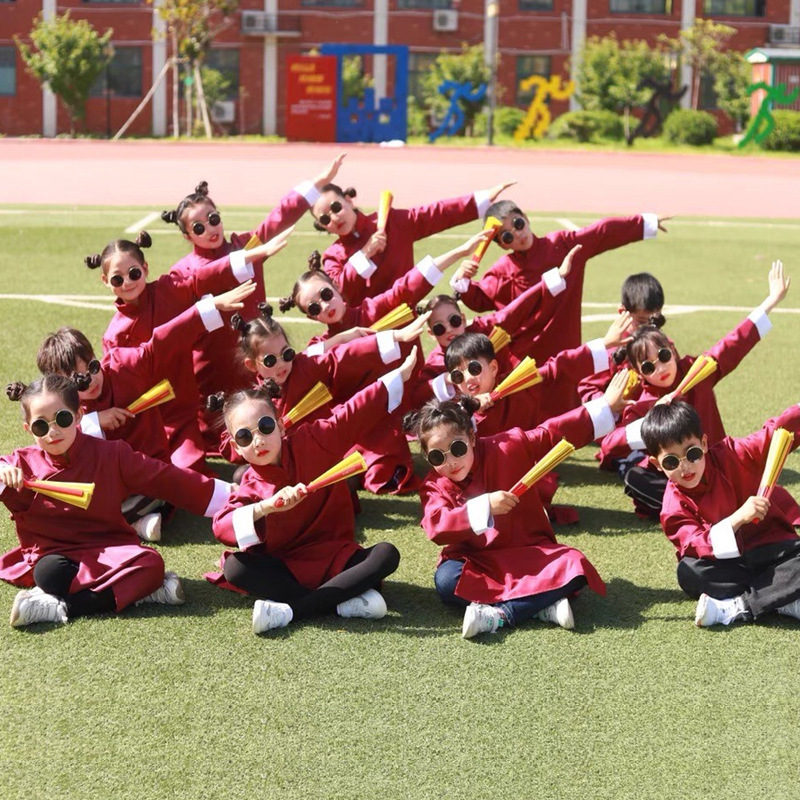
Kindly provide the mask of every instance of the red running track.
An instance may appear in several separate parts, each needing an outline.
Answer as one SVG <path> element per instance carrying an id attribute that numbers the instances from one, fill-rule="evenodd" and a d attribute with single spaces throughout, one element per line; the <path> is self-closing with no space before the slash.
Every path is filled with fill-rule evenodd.
<path id="1" fill-rule="evenodd" d="M 158 209 L 172 207 L 202 179 L 208 180 L 213 198 L 221 205 L 274 205 L 288 188 L 314 175 L 341 150 L 349 154 L 337 182 L 356 187 L 362 204 L 374 207 L 381 189 L 391 188 L 399 205 L 408 206 L 487 187 L 509 179 L 520 183 L 507 194 L 532 212 L 632 213 L 646 210 L 667 214 L 727 217 L 797 218 L 800 214 L 800 158 L 773 158 L 621 152 L 531 150 L 481 147 L 462 149 L 440 146 L 420 146 L 393 149 L 370 145 L 136 142 L 2 139 L 0 143 L 0 204 L 146 205 Z"/>

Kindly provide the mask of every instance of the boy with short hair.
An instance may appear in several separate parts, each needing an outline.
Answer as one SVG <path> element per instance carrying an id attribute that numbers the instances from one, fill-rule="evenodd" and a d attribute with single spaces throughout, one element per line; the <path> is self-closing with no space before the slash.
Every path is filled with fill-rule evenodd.
<path id="1" fill-rule="evenodd" d="M 800 539 L 783 509 L 758 494 L 773 432 L 780 426 L 795 434 L 792 450 L 800 444 L 800 406 L 795 405 L 765 423 L 763 429 L 743 438 L 726 437 L 709 449 L 697 411 L 684 401 L 653 406 L 642 425 L 642 436 L 652 463 L 669 478 L 660 518 L 664 532 L 676 548 L 679 561 L 677 572 L 678 583 L 689 596 L 698 599 L 695 622 L 700 627 L 743 621 L 757 621 L 763 615 L 773 611 L 800 619 Z"/>

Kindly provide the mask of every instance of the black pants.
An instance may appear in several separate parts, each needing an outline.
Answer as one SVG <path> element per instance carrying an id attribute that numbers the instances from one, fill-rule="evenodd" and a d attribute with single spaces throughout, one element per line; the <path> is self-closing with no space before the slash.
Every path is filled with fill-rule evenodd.
<path id="1" fill-rule="evenodd" d="M 658 520 L 660 516 L 667 480 L 666 476 L 662 472 L 639 466 L 634 466 L 623 473 L 624 489 L 625 494 L 632 498 L 636 512 L 642 516 Z"/>
<path id="2" fill-rule="evenodd" d="M 110 587 L 98 592 L 86 589 L 73 594 L 69 593 L 70 586 L 79 570 L 79 564 L 65 556 L 52 554 L 44 556 L 38 560 L 34 568 L 33 575 L 35 584 L 46 593 L 62 599 L 67 604 L 67 614 L 70 619 L 94 614 L 115 612 L 116 603 L 113 591 Z"/>
<path id="3" fill-rule="evenodd" d="M 793 539 L 755 548 L 734 559 L 712 559 L 685 557 L 678 563 L 677 574 L 679 585 L 691 598 L 697 598 L 703 593 L 720 600 L 743 595 L 745 603 L 754 619 L 800 597 L 800 540 Z"/>
<path id="4" fill-rule="evenodd" d="M 282 560 L 273 556 L 257 553 L 235 552 L 227 558 L 224 565 L 224 577 L 233 585 L 260 599 L 266 599 L 287 604 L 292 608 L 294 621 L 333 612 L 337 605 L 361 594 L 368 589 L 377 587 L 383 579 L 394 572 L 399 565 L 400 555 L 396 547 L 390 543 L 382 542 L 370 548 L 358 551 L 349 559 L 343 571 L 317 589 L 309 590 L 300 584 Z"/>

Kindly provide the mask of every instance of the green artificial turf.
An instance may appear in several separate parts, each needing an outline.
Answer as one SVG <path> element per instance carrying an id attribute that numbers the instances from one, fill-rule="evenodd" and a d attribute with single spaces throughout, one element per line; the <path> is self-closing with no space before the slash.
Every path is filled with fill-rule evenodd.
<path id="1" fill-rule="evenodd" d="M 582 521 L 556 535 L 585 552 L 608 582 L 607 598 L 585 593 L 574 604 L 577 627 L 573 633 L 536 623 L 469 642 L 460 639 L 461 613 L 441 607 L 432 585 L 437 550 L 418 527 L 418 499 L 363 496 L 357 535 L 366 544 L 389 539 L 403 553 L 400 568 L 384 585 L 390 615 L 378 622 L 325 618 L 256 638 L 250 628 L 251 600 L 206 584 L 201 575 L 213 567 L 223 548 L 214 542 L 209 521 L 179 513 L 158 548 L 169 567 L 184 577 L 187 601 L 183 608 L 147 607 L 67 624 L 17 630 L 0 623 L 0 798 L 15 798 L 468 798 L 640 798 L 795 797 L 799 622 L 784 619 L 719 631 L 693 627 L 694 604 L 677 589 L 674 550 L 657 527 L 636 519 L 616 477 L 598 471 L 590 447 L 563 466 L 558 502 L 578 505 Z M 34 378 L 36 349 L 46 333 L 64 324 L 79 327 L 97 344 L 110 317 L 110 295 L 81 261 L 153 209 L 0 209 L 0 293 L 94 295 L 107 310 L 0 298 L 0 383 Z M 754 307 L 765 298 L 770 260 L 782 256 L 791 275 L 800 243 L 799 225 L 672 220 L 669 235 L 598 257 L 590 263 L 584 291 L 588 315 L 613 312 L 622 279 L 633 271 L 652 270 L 664 283 L 668 303 Z M 798 315 L 775 313 L 773 332 L 716 392 L 729 433 L 741 436 L 797 399 Z M 697 353 L 714 343 L 746 314 L 742 311 L 709 311 L 670 315 L 667 330 L 681 352 Z M 269 295 L 286 294 L 311 248 L 327 244 L 304 219 L 286 251 L 267 263 Z M 149 258 L 155 275 L 187 251 L 176 230 L 158 221 Z M 28 443 L 15 404 L 0 405 L 0 453 Z M 265 209 L 222 209 L 228 229 L 250 229 Z M 559 217 L 584 225 L 590 218 L 566 214 L 533 219 L 539 233 L 560 227 Z M 418 245 L 418 254 L 443 252 L 460 240 L 449 234 Z M 303 346 L 314 326 L 288 323 L 294 345 Z M 2 514 L 0 550 L 16 544 L 12 523 Z M 789 490 L 799 489 L 798 461 L 793 456 L 784 475 Z M 0 585 L 0 615 L 8 614 L 16 588 Z M 607 322 L 585 323 L 585 339 L 602 334 Z M 800 307 L 796 288 L 783 306 Z"/>

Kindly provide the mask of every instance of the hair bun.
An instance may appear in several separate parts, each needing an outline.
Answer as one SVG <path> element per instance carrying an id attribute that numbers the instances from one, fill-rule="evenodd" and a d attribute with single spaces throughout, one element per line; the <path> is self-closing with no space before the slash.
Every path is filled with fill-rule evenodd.
<path id="1" fill-rule="evenodd" d="M 208 196 L 209 192 L 209 187 L 207 181 L 201 181 L 195 188 L 195 193 L 204 196 Z"/>
<path id="2" fill-rule="evenodd" d="M 355 198 L 357 195 L 356 189 L 352 186 L 344 189 L 343 196 L 350 198 Z"/>
<path id="3" fill-rule="evenodd" d="M 616 349 L 612 355 L 612 361 L 618 366 L 624 363 L 627 358 L 627 346 L 621 346 Z"/>
<path id="4" fill-rule="evenodd" d="M 27 386 L 21 382 L 17 381 L 8 384 L 6 388 L 6 393 L 9 400 L 19 402 Z"/>
<path id="5" fill-rule="evenodd" d="M 292 296 L 287 296 L 280 299 L 279 302 L 279 309 L 282 313 L 286 313 L 291 309 L 295 307 L 295 302 Z"/>
<path id="6" fill-rule="evenodd" d="M 224 392 L 218 392 L 218 393 L 209 395 L 206 399 L 206 409 L 211 412 L 218 412 L 222 410 L 225 402 L 225 396 Z"/>
<path id="7" fill-rule="evenodd" d="M 662 313 L 658 313 L 650 315 L 649 320 L 649 324 L 659 329 L 663 327 L 666 322 L 666 319 Z"/>
<path id="8" fill-rule="evenodd" d="M 264 380 L 261 388 L 265 395 L 271 400 L 272 400 L 281 396 L 281 388 L 273 378 L 268 378 Z"/>
<path id="9" fill-rule="evenodd" d="M 166 223 L 171 224 L 177 224 L 178 222 L 177 210 L 173 209 L 168 211 L 163 211 L 161 215 L 161 219 Z"/>
<path id="10" fill-rule="evenodd" d="M 273 308 L 269 303 L 265 302 L 260 302 L 257 307 L 262 318 L 267 320 L 272 319 L 273 315 Z"/>
<path id="11" fill-rule="evenodd" d="M 320 271 L 322 268 L 321 253 L 317 250 L 313 250 L 310 254 L 308 258 L 308 263 L 309 271 L 315 272 L 316 271 Z"/>
<path id="12" fill-rule="evenodd" d="M 100 254 L 96 253 L 85 257 L 84 262 L 87 267 L 91 269 L 96 269 L 100 267 L 102 263 L 102 259 Z"/>
<path id="13" fill-rule="evenodd" d="M 76 373 L 72 379 L 79 392 L 84 392 L 90 388 L 92 380 L 90 373 Z"/>
<path id="14" fill-rule="evenodd" d="M 419 410 L 409 412 L 404 415 L 402 423 L 402 428 L 405 433 L 412 434 L 416 436 L 418 431 L 418 426 L 420 418 L 420 414 Z"/>
<path id="15" fill-rule="evenodd" d="M 248 325 L 238 312 L 233 314 L 229 322 L 231 328 L 236 331 L 242 334 L 246 332 Z"/>
<path id="16" fill-rule="evenodd" d="M 152 240 L 149 234 L 145 230 L 141 230 L 137 236 L 134 243 L 140 248 L 145 249 L 150 248 L 152 244 Z"/>
<path id="17" fill-rule="evenodd" d="M 480 401 L 473 397 L 467 396 L 463 396 L 459 398 L 458 403 L 462 408 L 466 414 L 470 417 L 478 411 L 480 407 Z"/>

